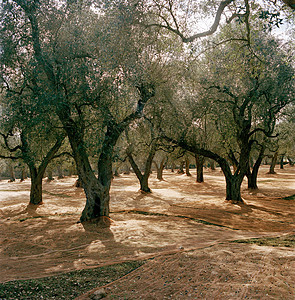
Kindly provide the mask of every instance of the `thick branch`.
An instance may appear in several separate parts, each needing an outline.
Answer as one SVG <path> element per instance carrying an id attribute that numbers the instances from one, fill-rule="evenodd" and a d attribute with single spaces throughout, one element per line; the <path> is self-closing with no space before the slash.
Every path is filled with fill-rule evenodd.
<path id="1" fill-rule="evenodd" d="M 181 38 L 184 43 L 189 43 L 197 39 L 204 37 L 209 36 L 216 32 L 217 29 L 220 23 L 221 17 L 222 14 L 225 8 L 235 0 L 226 0 L 221 2 L 216 13 L 214 21 L 210 29 L 206 31 L 195 34 L 188 37 L 185 37 L 183 33 L 181 33 L 178 27 L 174 28 L 173 28 L 166 22 L 165 21 L 166 25 L 160 24 L 151 24 L 147 26 L 154 26 L 167 29 L 168 30 L 176 34 Z M 175 24 L 175 19 L 173 14 L 171 10 L 170 12 Z"/>

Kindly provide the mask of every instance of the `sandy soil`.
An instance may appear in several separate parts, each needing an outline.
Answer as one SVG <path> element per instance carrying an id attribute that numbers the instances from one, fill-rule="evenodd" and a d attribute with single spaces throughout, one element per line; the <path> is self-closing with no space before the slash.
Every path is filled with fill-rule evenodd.
<path id="1" fill-rule="evenodd" d="M 244 184 L 242 194 L 246 203 L 242 205 L 234 205 L 224 201 L 225 189 L 224 178 L 220 171 L 205 171 L 205 183 L 199 184 L 195 182 L 195 177 L 174 174 L 166 171 L 164 175 L 165 181 L 160 182 L 155 179 L 155 174 L 151 175 L 152 194 L 144 195 L 138 191 L 139 186 L 133 174 L 114 179 L 111 194 L 111 216 L 112 222 L 110 228 L 102 228 L 94 224 L 81 225 L 77 223 L 85 202 L 83 190 L 73 187 L 76 178 L 66 178 L 48 183 L 44 180 L 44 204 L 36 208 L 28 206 L 30 181 L 11 183 L 0 181 L 0 283 L 16 279 L 36 278 L 84 268 L 90 268 L 127 260 L 154 258 L 132 273 L 106 287 L 107 298 L 122 299 L 243 299 L 295 299 L 295 251 L 291 248 L 277 248 L 244 244 L 232 244 L 232 240 L 266 236 L 280 236 L 295 232 L 295 209 L 294 200 L 284 200 L 283 197 L 295 194 L 295 167 L 287 167 L 274 175 L 269 175 L 266 168 L 262 168 L 259 178 L 259 190 L 254 192 L 246 189 Z M 201 223 L 201 221 L 208 221 L 211 225 Z"/>

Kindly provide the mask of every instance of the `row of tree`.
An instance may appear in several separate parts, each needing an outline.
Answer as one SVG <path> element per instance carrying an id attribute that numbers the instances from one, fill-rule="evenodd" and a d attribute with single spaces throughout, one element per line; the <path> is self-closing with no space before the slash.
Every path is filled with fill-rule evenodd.
<path id="1" fill-rule="evenodd" d="M 86 196 L 86 204 L 81 217 L 81 222 L 109 216 L 110 189 L 114 162 L 128 159 L 139 180 L 143 191 L 149 191 L 148 180 L 153 159 L 157 151 L 186 151 L 194 156 L 201 170 L 204 156 L 218 163 L 226 179 L 226 199 L 235 202 L 242 201 L 240 187 L 245 176 L 252 182 L 251 187 L 255 187 L 258 169 L 266 149 L 276 149 L 276 142 L 281 147 L 280 136 L 290 137 L 294 124 L 293 111 L 295 89 L 293 44 L 290 40 L 280 41 L 269 32 L 272 26 L 279 25 L 282 21 L 278 12 L 254 2 L 244 1 L 204 1 L 194 5 L 189 1 L 156 0 L 150 1 L 74 1 L 6 0 L 1 3 L 1 116 L 2 158 L 23 161 L 29 168 L 31 180 L 30 204 L 42 203 L 42 179 L 50 162 L 65 155 L 73 159 Z M 210 16 L 213 12 L 213 24 L 210 29 L 197 34 L 193 33 L 193 24 L 197 16 Z M 146 156 L 144 170 L 139 169 L 135 155 Z M 294 139 L 290 138 L 288 143 L 284 138 L 285 148 L 292 153 Z M 292 23 L 292 16 L 286 9 L 286 16 Z M 98 172 L 97 177 L 92 167 L 95 162 Z"/>

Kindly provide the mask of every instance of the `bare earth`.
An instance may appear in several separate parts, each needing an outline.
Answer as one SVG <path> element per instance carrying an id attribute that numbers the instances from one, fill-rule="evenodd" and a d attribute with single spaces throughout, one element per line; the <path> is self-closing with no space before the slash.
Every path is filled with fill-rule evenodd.
<path id="1" fill-rule="evenodd" d="M 275 175 L 269 175 L 265 166 L 260 172 L 258 184 L 260 189 L 254 192 L 246 189 L 246 181 L 242 194 L 246 203 L 242 205 L 234 205 L 225 201 L 225 185 L 224 178 L 220 170 L 213 171 L 205 170 L 205 183 L 199 184 L 195 182 L 194 169 L 191 177 L 174 174 L 169 171 L 164 172 L 165 181 L 156 181 L 155 174 L 151 175 L 150 184 L 153 194 L 144 195 L 138 191 L 139 186 L 134 174 L 126 175 L 114 179 L 111 194 L 111 228 L 104 228 L 95 224 L 82 225 L 77 222 L 85 203 L 83 190 L 74 187 L 75 178 L 67 178 L 50 182 L 44 181 L 44 204 L 36 208 L 28 206 L 30 181 L 12 183 L 0 180 L 0 282 L 48 276 L 73 270 L 89 268 L 130 260 L 153 258 L 141 267 L 115 282 L 104 287 L 107 294 L 105 299 L 295 299 L 295 248 L 261 246 L 249 244 L 235 244 L 233 240 L 267 236 L 281 236 L 295 233 L 295 200 L 285 200 L 281 198 L 295 194 L 295 167 L 286 167 Z M 88 299 L 92 291 L 78 299 Z"/>

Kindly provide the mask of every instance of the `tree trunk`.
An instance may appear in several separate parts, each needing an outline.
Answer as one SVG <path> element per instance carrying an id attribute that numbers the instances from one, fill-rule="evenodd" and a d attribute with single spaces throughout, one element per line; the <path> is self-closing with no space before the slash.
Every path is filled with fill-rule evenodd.
<path id="1" fill-rule="evenodd" d="M 184 174 L 184 167 L 185 161 L 181 161 L 180 163 L 179 170 L 176 172 L 179 174 Z"/>
<path id="2" fill-rule="evenodd" d="M 279 152 L 275 152 L 273 156 L 272 157 L 271 163 L 270 167 L 269 174 L 276 174 L 276 172 L 274 171 L 276 163 L 277 163 L 278 153 Z"/>
<path id="3" fill-rule="evenodd" d="M 281 155 L 280 162 L 280 169 L 284 169 L 284 155 Z"/>
<path id="4" fill-rule="evenodd" d="M 241 178 L 241 176 L 232 175 L 229 177 L 226 176 L 226 200 L 229 200 L 233 202 L 234 203 L 242 203 L 243 201 L 241 197 L 241 193 L 240 191 L 243 178 Z"/>
<path id="5" fill-rule="evenodd" d="M 27 177 L 26 172 L 26 168 L 27 167 L 23 166 L 21 168 L 21 177 L 20 181 L 23 182 Z"/>
<path id="6" fill-rule="evenodd" d="M 253 166 L 252 173 L 249 165 L 248 170 L 246 174 L 248 181 L 248 188 L 251 189 L 258 189 L 257 182 L 257 178 L 259 169 L 261 165 L 264 155 L 265 148 L 266 147 L 262 146 L 257 159 Z"/>
<path id="7" fill-rule="evenodd" d="M 53 175 L 52 169 L 48 169 L 47 172 L 47 181 L 49 181 L 49 182 L 54 180 Z"/>
<path id="8" fill-rule="evenodd" d="M 157 179 L 161 181 L 165 180 L 163 178 L 163 172 L 165 165 L 167 161 L 167 158 L 163 158 L 160 162 L 159 167 L 156 161 L 153 161 L 154 164 L 156 168 L 157 172 Z"/>
<path id="9" fill-rule="evenodd" d="M 203 171 L 204 157 L 200 155 L 196 154 L 195 156 L 196 164 L 196 169 L 197 173 L 196 182 L 200 183 L 204 182 Z"/>
<path id="10" fill-rule="evenodd" d="M 118 172 L 119 167 L 116 167 L 113 173 L 113 176 L 118 177 L 120 177 L 119 170 Z"/>
<path id="11" fill-rule="evenodd" d="M 210 160 L 210 167 L 213 172 L 216 168 L 215 165 L 215 161 L 211 159 Z"/>
<path id="12" fill-rule="evenodd" d="M 9 171 L 10 177 L 9 182 L 15 182 L 16 178 L 15 179 L 15 174 L 14 167 L 12 162 L 9 162 Z"/>
<path id="13" fill-rule="evenodd" d="M 191 176 L 190 171 L 190 162 L 188 157 L 186 155 L 185 160 L 185 166 L 186 174 L 187 176 Z"/>
<path id="14" fill-rule="evenodd" d="M 42 203 L 42 181 L 44 173 L 43 170 L 38 172 L 37 168 L 32 166 L 32 167 L 29 168 L 30 170 L 31 183 L 30 196 L 30 204 L 37 205 L 43 204 Z"/>
<path id="15" fill-rule="evenodd" d="M 173 161 L 171 164 L 171 172 L 174 172 L 175 168 L 175 163 Z"/>
<path id="16" fill-rule="evenodd" d="M 128 152 L 127 153 L 128 158 L 131 165 L 140 183 L 140 190 L 145 193 L 151 193 L 151 190 L 148 185 L 148 181 L 150 174 L 151 169 L 154 156 L 155 156 L 156 150 L 156 144 L 154 143 L 151 147 L 149 154 L 145 163 L 145 165 L 144 174 L 142 174 L 138 166 L 133 158 L 132 153 Z"/>
<path id="17" fill-rule="evenodd" d="M 222 170 L 225 177 L 226 183 L 226 200 L 232 201 L 234 203 L 243 203 L 243 201 L 241 197 L 241 185 L 244 177 L 244 173 L 243 172 L 237 173 L 232 174 L 230 166 L 226 160 L 224 158 L 218 157 L 217 163 L 218 162 Z"/>
<path id="18" fill-rule="evenodd" d="M 59 164 L 57 166 L 58 175 L 58 179 L 60 179 L 64 178 L 62 166 L 63 165 Z"/>

